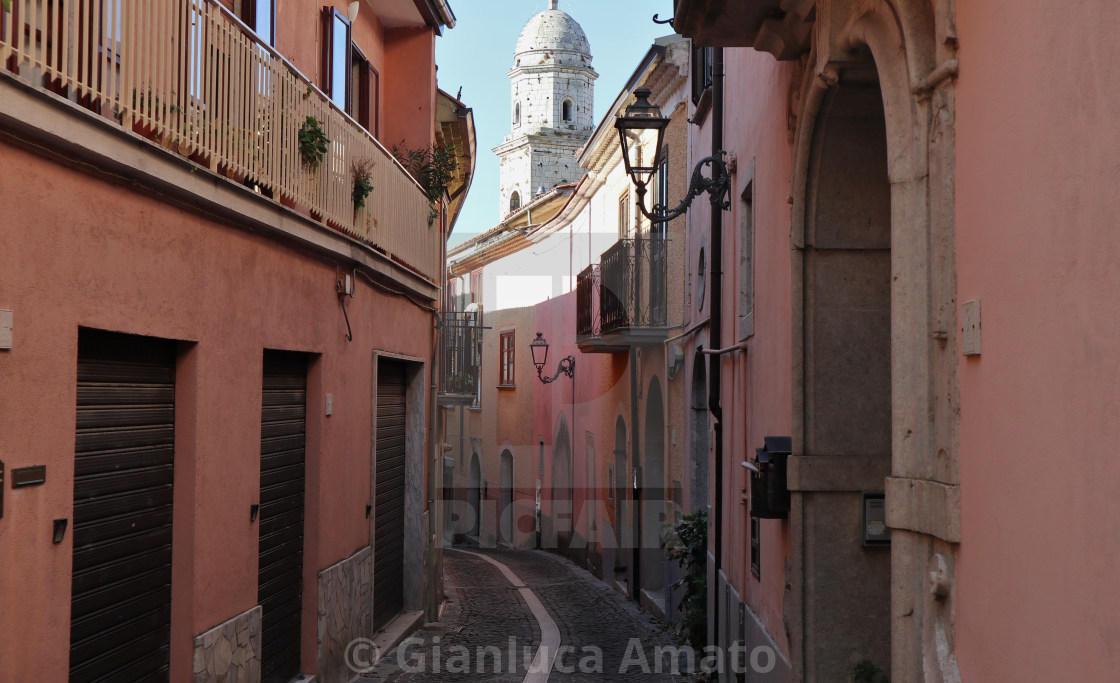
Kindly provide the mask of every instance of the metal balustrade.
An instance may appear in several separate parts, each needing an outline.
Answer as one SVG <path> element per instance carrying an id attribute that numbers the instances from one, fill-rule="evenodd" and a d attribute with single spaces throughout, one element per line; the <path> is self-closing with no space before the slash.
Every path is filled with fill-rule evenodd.
<path id="1" fill-rule="evenodd" d="M 599 264 L 591 264 L 577 275 L 577 337 L 591 337 L 600 335 L 599 301 L 601 281 Z"/>
<path id="2" fill-rule="evenodd" d="M 211 0 L 11 0 L 9 11 L 0 11 L 0 69 L 69 99 L 219 173 L 246 184 L 286 205 L 305 207 L 313 217 L 376 248 L 435 282 L 439 277 L 439 225 L 429 223 L 429 203 L 418 183 L 378 141 L 336 106 L 274 49 L 262 42 L 222 6 Z M 317 120 L 330 143 L 320 166 L 312 169 L 301 161 L 298 133 L 310 116 Z M 355 210 L 352 198 L 354 164 L 369 162 L 373 190 L 362 209 Z"/>
<path id="3" fill-rule="evenodd" d="M 476 400 L 481 370 L 481 347 L 484 329 L 481 308 L 474 312 L 453 311 L 440 313 L 441 350 L 439 394 L 439 401 L 446 404 L 472 403 Z"/>
<path id="4" fill-rule="evenodd" d="M 628 328 L 664 327 L 666 322 L 667 241 L 663 238 L 621 239 L 603 254 L 601 260 L 601 284 L 599 293 L 600 333 L 605 334 Z"/>

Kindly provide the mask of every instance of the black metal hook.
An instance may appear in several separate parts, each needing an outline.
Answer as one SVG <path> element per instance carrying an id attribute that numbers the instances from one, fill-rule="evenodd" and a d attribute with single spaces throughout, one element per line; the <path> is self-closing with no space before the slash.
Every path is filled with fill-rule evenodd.
<path id="1" fill-rule="evenodd" d="M 667 24 L 674 27 L 675 17 L 672 17 L 666 20 L 659 20 L 659 13 L 653 16 L 652 21 L 657 24 Z"/>

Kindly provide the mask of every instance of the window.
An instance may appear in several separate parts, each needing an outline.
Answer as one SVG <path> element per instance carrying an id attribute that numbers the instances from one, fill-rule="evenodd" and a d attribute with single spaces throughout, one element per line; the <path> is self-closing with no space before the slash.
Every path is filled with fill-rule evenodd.
<path id="1" fill-rule="evenodd" d="M 738 268 L 738 299 L 737 303 L 738 335 L 740 342 L 753 334 L 753 238 L 754 234 L 753 217 L 753 179 L 748 181 L 746 187 L 741 195 L 738 248 L 739 253 Z"/>
<path id="2" fill-rule="evenodd" d="M 653 206 L 662 205 L 661 214 L 667 209 L 669 191 L 668 186 L 669 178 L 668 147 L 663 147 L 653 182 Z M 665 237 L 666 223 L 658 223 L 651 226 L 651 232 L 657 233 L 653 236 Z"/>
<path id="3" fill-rule="evenodd" d="M 350 78 L 352 91 L 350 106 L 347 111 L 354 119 L 375 137 L 378 137 L 379 74 L 365 57 L 355 46 L 351 46 L 352 57 Z"/>
<path id="4" fill-rule="evenodd" d="M 562 120 L 569 123 L 572 119 L 572 104 L 571 100 L 564 100 L 562 104 Z"/>
<path id="5" fill-rule="evenodd" d="M 520 208 L 521 204 L 521 200 L 519 192 L 514 191 L 511 196 L 509 206 L 510 213 Z"/>
<path id="6" fill-rule="evenodd" d="M 706 91 L 712 86 L 714 78 L 714 48 L 698 46 L 694 44 L 692 52 L 692 99 L 694 104 L 698 103 Z"/>
<path id="7" fill-rule="evenodd" d="M 751 516 L 750 520 L 751 526 L 751 570 L 752 574 L 756 580 L 760 580 L 760 522 L 759 518 Z"/>
<path id="8" fill-rule="evenodd" d="M 500 337 L 499 380 L 499 385 L 503 387 L 510 387 L 514 386 L 514 369 L 515 351 L 514 347 L 515 333 L 511 331 L 509 332 L 503 332 Z"/>
<path id="9" fill-rule="evenodd" d="M 480 269 L 470 273 L 470 295 L 472 303 L 479 303 L 481 306 L 482 298 L 482 281 L 483 271 Z"/>
<path id="10" fill-rule="evenodd" d="M 630 205 L 629 192 L 627 189 L 619 198 L 618 230 L 619 234 L 619 239 L 628 239 L 630 236 Z"/>
<path id="11" fill-rule="evenodd" d="M 514 106 L 513 123 L 516 127 L 520 124 L 521 114 L 521 109 L 520 104 L 518 101 Z"/>
<path id="12" fill-rule="evenodd" d="M 331 100 L 342 110 L 350 112 L 350 75 L 352 67 L 350 25 L 346 16 L 336 9 L 329 7 L 324 9 L 324 39 L 323 76 L 324 88 Z"/>
<path id="13" fill-rule="evenodd" d="M 256 33 L 258 37 L 269 45 L 275 48 L 275 0 L 242 0 L 242 10 L 240 18 Z"/>

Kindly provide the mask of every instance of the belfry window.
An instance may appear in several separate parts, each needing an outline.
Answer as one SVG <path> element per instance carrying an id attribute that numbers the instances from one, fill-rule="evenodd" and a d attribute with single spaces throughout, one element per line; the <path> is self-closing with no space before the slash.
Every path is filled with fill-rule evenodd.
<path id="1" fill-rule="evenodd" d="M 569 100 L 564 100 L 562 104 L 562 120 L 569 123 L 572 119 L 572 102 Z"/>
<path id="2" fill-rule="evenodd" d="M 520 123 L 521 113 L 520 102 L 516 102 L 514 107 L 513 124 L 518 126 Z"/>
<path id="3" fill-rule="evenodd" d="M 510 212 L 515 211 L 520 208 L 521 204 L 521 199 L 519 193 L 515 191 L 511 195 L 509 208 Z"/>

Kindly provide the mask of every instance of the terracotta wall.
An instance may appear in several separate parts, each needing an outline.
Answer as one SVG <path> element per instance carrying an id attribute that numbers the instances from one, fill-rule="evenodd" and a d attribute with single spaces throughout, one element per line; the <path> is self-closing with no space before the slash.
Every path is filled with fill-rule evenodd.
<path id="1" fill-rule="evenodd" d="M 1114 123 L 1120 100 L 1105 66 L 1120 61 L 1115 34 L 1120 8 L 1105 0 L 1058 6 L 1041 0 L 989 1 L 957 4 L 961 72 L 956 84 L 956 244 L 959 302 L 980 301 L 982 320 L 981 355 L 960 358 L 961 543 L 956 604 L 956 650 L 964 680 L 1111 680 L 1120 666 L 1116 542 L 1120 517 L 1116 514 L 1120 472 L 1115 453 L 1120 434 L 1116 411 L 1119 400 L 1120 300 L 1114 294 L 1120 287 L 1120 235 L 1117 231 L 1120 131 Z"/>
<path id="2" fill-rule="evenodd" d="M 0 594 L 6 595 L 0 627 L 0 680 L 61 680 L 66 678 L 72 533 L 59 546 L 51 543 L 51 519 L 72 517 L 76 395 L 75 380 L 78 328 L 82 326 L 185 341 L 178 376 L 174 574 L 173 681 L 190 679 L 190 638 L 257 604 L 257 524 L 249 522 L 249 506 L 258 498 L 262 349 L 302 350 L 315 356 L 309 376 L 305 585 L 304 669 L 315 665 L 315 573 L 370 543 L 365 507 L 370 500 L 372 357 L 376 349 L 427 359 L 432 317 L 401 298 L 384 295 L 359 278 L 356 298 L 347 303 L 355 341 L 345 341 L 346 326 L 335 290 L 336 265 L 277 242 L 224 225 L 121 186 L 43 160 L 26 151 L 1 144 L 0 166 L 20 170 L 20 182 L 3 182 L 5 205 L 19 208 L 0 219 L 7 248 L 0 250 L 0 307 L 14 310 L 15 345 L 0 354 L 0 430 L 6 467 L 47 465 L 46 485 L 5 492 L 4 517 L 0 521 Z M 323 415 L 323 396 L 333 393 L 333 416 Z"/>
<path id="3" fill-rule="evenodd" d="M 762 520 L 760 582 L 750 571 L 750 522 L 742 491 L 749 486 L 746 470 L 738 463 L 754 457 L 765 436 L 788 436 L 792 430 L 791 283 L 789 184 L 792 152 L 787 131 L 786 93 L 793 68 L 789 63 L 775 62 L 770 56 L 745 49 L 727 49 L 725 53 L 727 79 L 725 83 L 724 149 L 736 156 L 730 196 L 732 207 L 723 217 L 722 347 L 739 343 L 738 318 L 739 227 L 746 207 L 740 197 L 753 181 L 754 243 L 753 247 L 754 323 L 747 350 L 727 354 L 721 359 L 724 473 L 709 472 L 713 484 L 708 503 L 715 503 L 714 486 L 723 486 L 723 571 L 786 655 L 789 648 L 782 613 L 790 535 L 788 520 Z M 690 211 L 687 262 L 686 328 L 709 318 L 713 287 L 721 286 L 711 281 L 710 204 L 698 200 Z M 700 128 L 689 128 L 692 163 L 711 153 L 712 114 L 708 113 Z M 706 327 L 685 339 L 684 381 L 690 383 L 696 345 L 710 346 Z M 704 248 L 706 289 L 701 306 L 697 285 L 699 249 Z M 685 443 L 692 442 L 691 428 L 686 431 Z"/>

